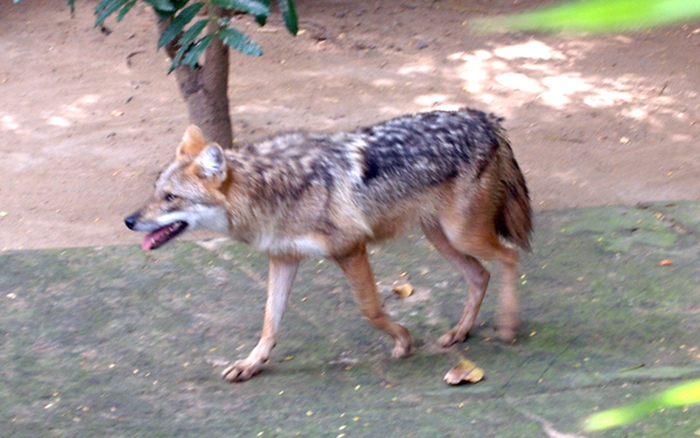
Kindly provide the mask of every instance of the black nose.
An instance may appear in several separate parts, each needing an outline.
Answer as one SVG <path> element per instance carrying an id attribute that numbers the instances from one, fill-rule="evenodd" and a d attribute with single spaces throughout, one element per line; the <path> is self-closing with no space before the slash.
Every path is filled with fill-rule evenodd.
<path id="1" fill-rule="evenodd" d="M 136 225 L 137 220 L 139 216 L 138 212 L 133 214 L 129 216 L 127 217 L 126 217 L 124 221 L 126 226 L 130 229 L 133 230 Z"/>

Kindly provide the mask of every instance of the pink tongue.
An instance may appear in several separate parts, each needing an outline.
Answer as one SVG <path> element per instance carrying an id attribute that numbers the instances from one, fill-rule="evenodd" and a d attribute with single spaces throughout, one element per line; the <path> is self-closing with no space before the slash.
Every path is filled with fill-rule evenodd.
<path id="1" fill-rule="evenodd" d="M 146 235 L 142 243 L 142 248 L 144 251 L 148 251 L 152 249 L 161 239 L 165 235 L 169 233 L 168 227 L 164 227 Z"/>
<path id="2" fill-rule="evenodd" d="M 142 243 L 142 249 L 145 251 L 150 251 L 154 243 L 152 236 L 156 233 L 150 233 L 144 237 L 144 239 Z"/>

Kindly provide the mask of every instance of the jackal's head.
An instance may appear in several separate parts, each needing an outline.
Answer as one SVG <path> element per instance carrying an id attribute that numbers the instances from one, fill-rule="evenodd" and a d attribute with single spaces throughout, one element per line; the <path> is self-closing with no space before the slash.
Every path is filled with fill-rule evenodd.
<path id="1" fill-rule="evenodd" d="M 206 144 L 200 129 L 191 124 L 187 129 L 177 150 L 175 160 L 159 176 L 155 184 L 155 193 L 143 207 L 126 218 L 124 223 L 131 230 L 148 232 L 141 247 L 146 251 L 156 249 L 183 232 L 198 229 L 208 229 L 220 232 L 226 232 L 228 228 L 228 220 L 225 206 L 226 200 L 220 189 L 227 178 L 227 162 L 222 148 L 216 144 Z"/>

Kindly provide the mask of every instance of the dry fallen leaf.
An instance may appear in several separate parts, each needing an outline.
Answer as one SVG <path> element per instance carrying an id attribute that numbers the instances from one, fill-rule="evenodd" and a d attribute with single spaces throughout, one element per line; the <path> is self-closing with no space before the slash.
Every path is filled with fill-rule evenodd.
<path id="1" fill-rule="evenodd" d="M 392 292 L 398 295 L 400 299 L 404 299 L 411 296 L 412 295 L 414 290 L 413 286 L 409 283 L 405 283 L 403 284 L 398 286 L 394 288 Z"/>
<path id="2" fill-rule="evenodd" d="M 471 360 L 464 359 L 459 362 L 459 364 L 448 371 L 444 378 L 445 382 L 450 385 L 457 385 L 463 382 L 476 383 L 482 380 L 484 376 L 484 371 L 476 366 Z"/>
<path id="3" fill-rule="evenodd" d="M 674 263 L 670 260 L 668 259 L 664 259 L 660 261 L 659 265 L 662 266 L 670 266 Z"/>

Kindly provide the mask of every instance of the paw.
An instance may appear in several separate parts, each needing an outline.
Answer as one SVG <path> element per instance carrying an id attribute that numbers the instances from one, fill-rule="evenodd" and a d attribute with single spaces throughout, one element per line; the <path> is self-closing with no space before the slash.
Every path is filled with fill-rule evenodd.
<path id="1" fill-rule="evenodd" d="M 237 382 L 243 382 L 248 380 L 258 373 L 260 372 L 260 363 L 250 363 L 245 360 L 243 361 L 238 361 L 224 370 L 222 374 L 222 378 L 227 381 L 232 383 Z"/>
<path id="2" fill-rule="evenodd" d="M 459 333 L 456 327 L 452 329 L 439 338 L 438 343 L 441 347 L 446 348 L 450 347 L 457 343 L 463 342 L 467 339 L 468 332 L 463 333 Z"/>
<path id="3" fill-rule="evenodd" d="M 410 354 L 412 347 L 412 340 L 411 336 L 409 332 L 406 328 L 401 325 L 397 324 L 400 329 L 400 333 L 395 339 L 395 346 L 392 352 L 392 358 L 402 358 L 406 357 Z"/>
<path id="4" fill-rule="evenodd" d="M 499 317 L 497 325 L 497 335 L 501 340 L 506 342 L 510 342 L 514 340 L 517 334 L 520 324 L 517 314 L 504 314 Z"/>
<path id="5" fill-rule="evenodd" d="M 500 340 L 506 342 L 510 342 L 514 340 L 517 334 L 517 330 L 516 328 L 506 327 L 499 327 L 496 334 Z"/>
<path id="6" fill-rule="evenodd" d="M 412 342 L 410 338 L 407 341 L 405 340 L 396 343 L 394 348 L 392 352 L 392 357 L 397 359 L 406 357 L 410 354 L 412 346 Z"/>

